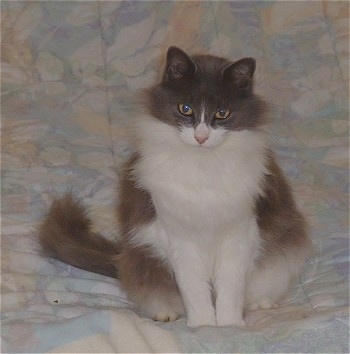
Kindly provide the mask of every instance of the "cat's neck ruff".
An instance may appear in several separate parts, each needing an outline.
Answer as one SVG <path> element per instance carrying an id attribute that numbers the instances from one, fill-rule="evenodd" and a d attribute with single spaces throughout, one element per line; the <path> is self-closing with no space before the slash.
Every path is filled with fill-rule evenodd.
<path id="1" fill-rule="evenodd" d="M 142 186 L 151 192 L 153 196 L 167 196 L 179 199 L 183 198 L 184 202 L 201 201 L 201 196 L 205 195 L 209 198 L 210 193 L 222 194 L 223 198 L 229 204 L 242 203 L 241 207 L 247 203 L 251 206 L 253 200 L 261 191 L 263 178 L 266 171 L 267 141 L 264 133 L 260 131 L 227 131 L 224 139 L 221 144 L 211 149 L 191 146 L 180 139 L 178 130 L 174 127 L 159 121 L 149 116 L 142 116 L 135 125 L 138 152 L 140 156 L 139 161 L 135 167 L 135 177 Z"/>

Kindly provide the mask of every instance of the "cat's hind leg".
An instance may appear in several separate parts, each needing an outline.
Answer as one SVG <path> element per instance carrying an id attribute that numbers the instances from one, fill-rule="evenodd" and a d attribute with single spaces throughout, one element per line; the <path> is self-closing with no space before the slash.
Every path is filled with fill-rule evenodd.
<path id="1" fill-rule="evenodd" d="M 127 245 L 117 258 L 118 277 L 123 287 L 127 292 L 130 300 L 136 305 L 141 316 L 145 316 L 157 321 L 162 321 L 164 322 L 173 321 L 185 314 L 184 306 L 174 276 L 166 264 L 159 258 L 153 255 L 149 246 L 141 246 Z"/>
<path id="2" fill-rule="evenodd" d="M 245 300 L 245 310 L 269 309 L 279 307 L 278 301 L 284 294 L 287 290 L 291 282 L 301 270 L 305 261 L 305 256 L 301 254 L 293 254 L 277 256 L 256 263 L 248 279 L 247 284 Z"/>

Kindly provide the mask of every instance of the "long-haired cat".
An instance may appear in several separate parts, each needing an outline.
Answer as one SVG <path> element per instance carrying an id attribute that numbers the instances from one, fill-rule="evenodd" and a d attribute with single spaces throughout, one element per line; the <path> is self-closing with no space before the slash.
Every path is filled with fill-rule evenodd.
<path id="1" fill-rule="evenodd" d="M 285 291 L 292 277 L 298 274 L 310 252 L 311 244 L 306 231 L 306 223 L 295 203 L 289 187 L 281 170 L 276 163 L 262 128 L 266 124 L 267 107 L 263 100 L 253 93 L 254 58 L 245 58 L 235 62 L 209 55 L 189 56 L 177 47 L 170 47 L 167 53 L 166 67 L 161 82 L 146 91 L 146 113 L 140 114 L 133 126 L 137 151 L 126 165 L 121 183 L 118 209 L 121 231 L 120 240 L 112 242 L 91 231 L 91 223 L 83 208 L 71 194 L 54 202 L 39 230 L 42 247 L 48 255 L 81 268 L 118 278 L 129 296 L 142 314 L 161 321 L 170 321 L 186 314 L 188 326 L 215 325 L 244 326 L 243 309 L 272 308 Z"/>

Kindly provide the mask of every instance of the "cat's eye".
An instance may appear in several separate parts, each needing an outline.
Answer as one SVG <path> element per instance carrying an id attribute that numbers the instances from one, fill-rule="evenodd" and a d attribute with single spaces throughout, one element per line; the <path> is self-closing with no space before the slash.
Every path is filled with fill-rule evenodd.
<path id="1" fill-rule="evenodd" d="M 215 118 L 220 119 L 225 119 L 230 115 L 230 111 L 228 110 L 221 110 L 215 113 Z"/>
<path id="2" fill-rule="evenodd" d="M 192 115 L 193 114 L 193 110 L 189 105 L 185 104 L 179 104 L 178 108 L 181 114 L 188 116 Z"/>

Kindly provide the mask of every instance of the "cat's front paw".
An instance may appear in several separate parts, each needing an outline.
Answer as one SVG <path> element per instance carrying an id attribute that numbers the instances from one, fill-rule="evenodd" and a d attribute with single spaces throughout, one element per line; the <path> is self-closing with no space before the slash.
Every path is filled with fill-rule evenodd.
<path id="1" fill-rule="evenodd" d="M 212 313 L 204 313 L 193 315 L 188 315 L 187 320 L 187 326 L 193 328 L 203 326 L 216 326 L 216 321 L 215 314 L 214 312 Z"/>
<path id="2" fill-rule="evenodd" d="M 225 310 L 227 311 L 217 311 L 216 318 L 217 326 L 227 326 L 243 328 L 246 326 L 243 317 L 242 313 L 239 311 L 231 311 Z"/>
<path id="3" fill-rule="evenodd" d="M 245 321 L 242 319 L 244 318 L 237 318 L 239 319 L 221 320 L 217 319 L 217 326 L 221 327 L 228 326 L 240 328 L 245 328 L 246 326 Z"/>

